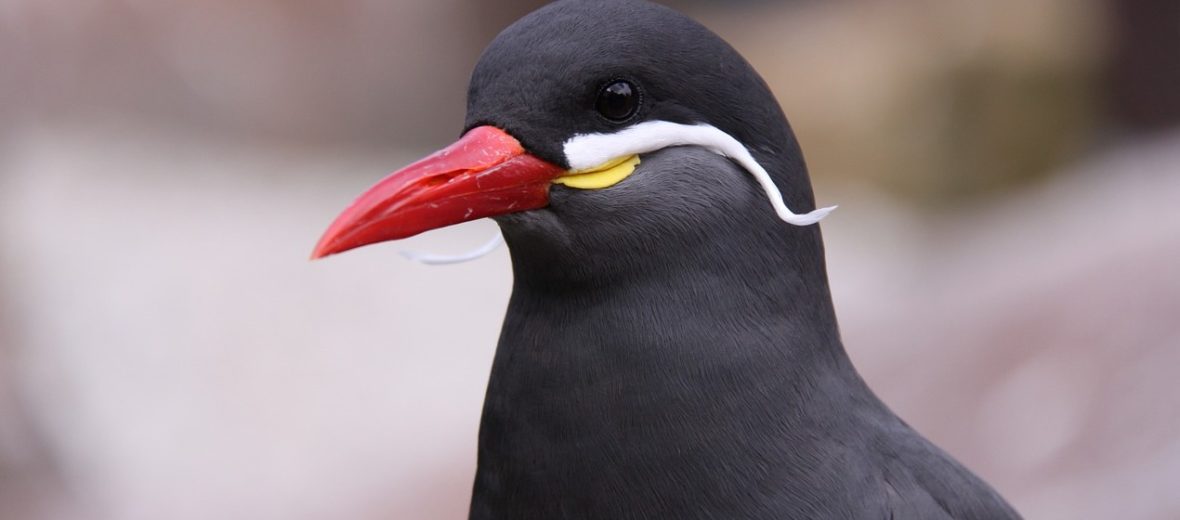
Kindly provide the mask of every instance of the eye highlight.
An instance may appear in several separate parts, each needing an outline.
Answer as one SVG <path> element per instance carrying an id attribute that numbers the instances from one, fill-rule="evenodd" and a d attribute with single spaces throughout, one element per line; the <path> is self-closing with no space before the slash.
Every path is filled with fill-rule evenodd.
<path id="1" fill-rule="evenodd" d="M 639 107 L 640 95 L 637 88 L 626 80 L 615 80 L 606 85 L 599 93 L 596 103 L 596 109 L 600 115 L 612 121 L 619 122 L 626 120 L 635 115 Z"/>

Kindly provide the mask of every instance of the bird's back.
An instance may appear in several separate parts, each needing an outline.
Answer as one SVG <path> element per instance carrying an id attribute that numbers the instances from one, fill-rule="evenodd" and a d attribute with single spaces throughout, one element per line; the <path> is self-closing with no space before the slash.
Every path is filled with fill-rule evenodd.
<path id="1" fill-rule="evenodd" d="M 911 519 L 1001 520 L 1008 519 L 1019 519 L 1020 515 L 992 488 L 950 456 L 895 418 L 897 425 L 893 428 L 883 429 L 883 437 L 875 451 L 881 473 L 886 509 L 890 514 L 884 518 Z"/>

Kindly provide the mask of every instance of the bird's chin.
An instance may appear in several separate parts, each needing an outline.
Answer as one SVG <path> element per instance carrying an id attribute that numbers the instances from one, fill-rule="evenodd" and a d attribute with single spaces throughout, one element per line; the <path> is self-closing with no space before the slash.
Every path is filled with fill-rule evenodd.
<path id="1" fill-rule="evenodd" d="M 512 238 L 529 238 L 533 240 L 542 240 L 546 237 L 560 232 L 563 227 L 558 217 L 550 207 L 496 216 L 492 219 L 497 222 L 506 238 L 511 242 Z"/>
<path id="2" fill-rule="evenodd" d="M 575 262 L 579 251 L 583 254 L 594 254 L 582 244 L 572 224 L 568 226 L 560 211 L 555 211 L 553 206 L 539 209 L 497 216 L 493 218 L 499 225 L 514 262 L 518 268 L 523 267 L 530 271 L 553 268 L 559 269 L 568 262 Z"/>
<path id="3" fill-rule="evenodd" d="M 598 212 L 612 197 L 603 190 L 586 190 L 557 185 L 552 185 L 549 192 L 549 205 L 541 208 L 495 216 L 491 218 L 498 223 L 509 245 L 515 240 L 533 242 L 546 242 L 562 245 L 569 245 L 569 241 L 575 236 L 586 238 L 587 233 L 592 236 L 597 226 Z"/>

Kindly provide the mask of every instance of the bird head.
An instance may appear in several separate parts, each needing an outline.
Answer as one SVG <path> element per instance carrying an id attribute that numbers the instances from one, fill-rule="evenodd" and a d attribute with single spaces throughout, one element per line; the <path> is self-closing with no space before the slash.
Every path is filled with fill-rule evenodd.
<path id="1" fill-rule="evenodd" d="M 329 228 L 312 254 L 317 258 L 478 218 L 496 217 L 515 251 L 517 245 L 562 256 L 635 254 L 636 245 L 659 243 L 703 244 L 712 236 L 767 226 L 809 225 L 824 217 L 831 207 L 798 214 L 790 210 L 814 208 L 811 187 L 799 147 L 775 99 L 761 77 L 733 48 L 700 24 L 668 8 L 637 0 L 564 0 L 535 11 L 504 30 L 482 54 L 470 81 L 465 129 L 459 141 L 386 177 L 358 198 Z"/>

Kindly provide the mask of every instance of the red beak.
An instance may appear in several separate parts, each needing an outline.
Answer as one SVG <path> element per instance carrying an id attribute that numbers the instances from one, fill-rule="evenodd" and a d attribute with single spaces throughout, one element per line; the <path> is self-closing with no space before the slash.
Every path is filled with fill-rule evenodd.
<path id="1" fill-rule="evenodd" d="M 519 142 L 506 132 L 490 126 L 481 126 L 471 130 L 453 144 L 385 177 L 368 190 L 339 215 L 320 240 L 312 254 L 312 260 L 366 245 L 412 236 L 425 231 L 485 217 L 546 207 L 551 180 L 565 172 L 562 168 L 527 154 Z"/>

